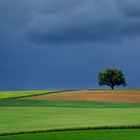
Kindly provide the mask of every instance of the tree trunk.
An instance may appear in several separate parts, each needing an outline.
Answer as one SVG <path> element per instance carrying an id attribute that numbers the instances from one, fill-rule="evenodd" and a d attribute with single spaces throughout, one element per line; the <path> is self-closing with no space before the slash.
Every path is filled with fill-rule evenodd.
<path id="1" fill-rule="evenodd" d="M 112 84 L 111 89 L 114 90 L 114 85 L 113 86 Z"/>

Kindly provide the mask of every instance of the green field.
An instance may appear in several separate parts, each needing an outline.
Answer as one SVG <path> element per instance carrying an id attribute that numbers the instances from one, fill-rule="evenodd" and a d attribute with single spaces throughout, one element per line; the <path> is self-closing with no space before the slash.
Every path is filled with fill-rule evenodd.
<path id="1" fill-rule="evenodd" d="M 140 138 L 140 129 L 135 129 L 131 130 L 109 130 L 91 131 L 87 131 L 87 130 L 83 132 L 84 131 L 76 131 L 58 132 L 45 133 L 39 134 L 29 134 L 10 136 L 2 136 L 1 139 L 4 140 L 108 140 L 139 140 Z"/>
<path id="2" fill-rule="evenodd" d="M 138 108 L 99 108 L 76 108 L 56 107 L 43 107 L 45 108 L 39 107 L 1 107 L 0 110 L 0 133 L 19 132 L 29 131 L 40 130 L 47 130 L 63 128 L 76 128 L 91 127 L 110 126 L 123 126 L 140 125 L 140 109 Z"/>
<path id="3" fill-rule="evenodd" d="M 102 102 L 86 101 L 56 101 L 40 100 L 32 100 L 16 99 L 0 99 L 0 106 L 7 107 L 11 106 L 12 107 L 64 107 L 68 108 L 66 107 L 79 108 L 140 108 L 140 103 L 120 103 Z"/>
<path id="4" fill-rule="evenodd" d="M 53 131 L 75 129 L 89 129 L 87 128 L 93 129 L 103 127 L 122 127 L 120 126 L 127 127 L 140 127 L 140 103 L 115 103 L 84 101 L 49 101 L 41 100 L 43 101 L 35 100 L 28 100 L 16 98 L 12 98 L 8 95 L 8 99 L 0 99 L 0 135 L 5 134 L 16 133 L 35 132 L 44 131 L 42 132 L 49 131 Z M 70 140 L 92 140 L 91 137 L 95 138 L 97 140 L 104 140 L 108 138 L 115 140 L 136 140 L 140 139 L 140 129 L 136 129 L 132 129 L 110 130 L 97 130 L 91 131 L 84 130 L 79 131 L 53 132 L 44 133 L 36 134 L 25 134 L 10 136 L 0 136 L 0 140 L 14 140 L 18 139 L 20 140 L 27 139 L 33 140 L 31 139 L 38 140 L 36 139 L 45 140 L 45 139 L 52 140 L 61 140 L 65 139 Z M 55 91 L 29 91 L 33 94 L 22 95 L 25 96 L 28 96 L 40 94 L 49 93 Z M 22 96 L 18 95 L 16 91 L 16 97 Z"/>
<path id="5" fill-rule="evenodd" d="M 50 93 L 60 92 L 62 90 L 33 90 L 31 91 L 1 91 L 0 94 L 0 99 L 14 98 L 21 97 L 25 97 L 32 96 L 41 95 L 45 94 Z"/>

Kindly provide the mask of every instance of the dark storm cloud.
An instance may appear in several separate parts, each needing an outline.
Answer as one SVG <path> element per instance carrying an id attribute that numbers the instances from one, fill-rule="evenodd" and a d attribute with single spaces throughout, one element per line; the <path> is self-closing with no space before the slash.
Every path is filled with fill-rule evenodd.
<path id="1" fill-rule="evenodd" d="M 49 1 L 42 1 L 43 8 L 39 8 L 38 3 L 31 5 L 36 9 L 38 8 L 34 14 L 32 20 L 28 24 L 28 26 L 26 34 L 28 39 L 33 42 L 45 44 L 66 43 L 88 42 L 107 41 L 121 39 L 130 35 L 136 35 L 140 33 L 140 20 L 139 13 L 140 5 L 138 0 L 131 1 L 127 1 L 115 0 L 114 1 L 110 0 L 104 1 L 106 0 L 75 0 L 68 2 L 63 0 L 57 1 L 59 0 L 53 1 L 47 0 Z"/>
<path id="2" fill-rule="evenodd" d="M 117 3 L 118 4 L 120 9 L 118 10 L 122 10 L 120 11 L 124 12 L 125 15 L 131 17 L 135 18 L 136 17 L 140 17 L 140 1 L 138 0 L 118 0 Z"/>
<path id="3" fill-rule="evenodd" d="M 44 44 L 57 44 L 55 43 L 65 44 L 69 43 L 73 44 L 81 42 L 85 43 L 86 42 L 105 42 L 109 41 L 122 40 L 127 37 L 132 35 L 133 36 L 140 34 L 140 1 L 138 0 L 106 0 L 74 0 L 70 1 L 62 0 L 26 0 L 22 1 L 16 0 L 2 0 L 0 3 L 0 27 L 3 32 L 10 30 L 18 30 L 18 28 L 24 32 L 24 35 L 27 40 L 35 43 Z"/>
<path id="4" fill-rule="evenodd" d="M 130 88 L 139 87 L 140 69 L 140 64 L 136 62 L 140 59 L 140 48 L 140 4 L 139 0 L 63 0 L 0 0 L 0 90 L 35 89 L 43 89 L 50 88 L 54 89 L 77 88 L 94 88 L 98 87 L 97 76 L 99 71 L 107 67 L 114 67 L 123 70 L 126 76 Z"/>
<path id="5" fill-rule="evenodd" d="M 23 2 L 24 1 L 15 0 L 9 1 L 11 0 L 1 0 L 0 3 L 0 24 L 4 24 L 7 28 L 7 26 L 11 26 L 13 27 L 14 25 L 17 26 L 21 25 L 27 22 L 28 18 L 28 11 L 29 13 L 27 3 Z"/>
<path id="6" fill-rule="evenodd" d="M 23 34 L 25 32 L 26 26 L 30 18 L 30 11 L 28 7 L 26 2 L 17 0 L 11 0 L 13 1 L 7 0 L 1 0 L 0 3 L 0 48 L 6 48 L 6 43 L 9 43 L 15 41 L 13 42 L 18 42 L 18 39 L 21 38 L 21 34 Z M 11 43 L 11 48 L 13 44 Z"/>
<path id="7" fill-rule="evenodd" d="M 111 2 L 99 2 L 91 0 L 84 1 L 78 0 L 76 5 L 73 3 L 74 4 L 69 6 L 65 11 L 62 6 L 66 4 L 62 2 L 60 6 L 61 6 L 60 11 L 55 13 L 49 14 L 49 12 L 44 14 L 42 14 L 36 17 L 28 24 L 28 36 L 31 41 L 43 43 L 67 43 L 65 42 L 73 43 L 83 41 L 90 41 L 105 40 L 112 37 L 112 33 L 114 33 L 118 34 L 117 30 L 118 26 L 117 22 L 118 22 L 120 17 L 119 16 L 115 5 Z"/>

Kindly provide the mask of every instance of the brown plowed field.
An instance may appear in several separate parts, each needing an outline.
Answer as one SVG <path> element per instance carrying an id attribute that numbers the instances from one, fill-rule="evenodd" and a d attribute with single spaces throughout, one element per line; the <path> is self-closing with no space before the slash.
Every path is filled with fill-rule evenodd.
<path id="1" fill-rule="evenodd" d="M 140 102 L 140 90 L 116 90 L 112 91 L 108 90 L 100 91 L 96 90 L 92 91 L 83 90 L 81 91 L 73 91 L 57 93 L 49 94 L 42 95 L 29 97 L 23 99 L 41 100 L 75 100 L 88 101 L 92 101 L 109 102 Z"/>

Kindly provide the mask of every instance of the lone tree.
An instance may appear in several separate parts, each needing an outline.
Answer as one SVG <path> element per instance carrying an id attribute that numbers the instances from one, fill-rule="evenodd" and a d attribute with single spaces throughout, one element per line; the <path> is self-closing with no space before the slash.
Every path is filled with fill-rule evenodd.
<path id="1" fill-rule="evenodd" d="M 125 87 L 127 85 L 125 79 L 125 78 L 121 70 L 114 69 L 110 68 L 106 68 L 108 69 L 105 69 L 99 73 L 98 78 L 100 87 L 101 86 L 106 85 L 111 87 L 112 91 L 113 90 L 115 86 L 121 86 L 121 85 Z"/>

